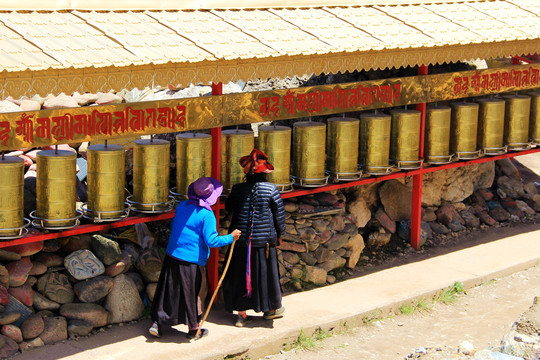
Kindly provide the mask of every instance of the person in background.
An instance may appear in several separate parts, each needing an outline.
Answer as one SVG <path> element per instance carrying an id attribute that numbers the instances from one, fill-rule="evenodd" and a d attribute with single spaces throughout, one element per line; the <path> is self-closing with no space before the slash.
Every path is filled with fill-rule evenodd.
<path id="1" fill-rule="evenodd" d="M 266 181 L 266 174 L 272 172 L 274 168 L 264 153 L 256 148 L 249 155 L 241 158 L 240 162 L 245 174 L 245 182 L 233 186 L 226 202 L 226 210 L 232 213 L 230 229 L 235 228 L 242 230 L 242 234 L 233 253 L 230 268 L 224 279 L 223 290 L 226 310 L 230 312 L 237 311 L 236 327 L 242 327 L 253 319 L 246 314 L 246 310 L 252 309 L 256 312 L 263 312 L 264 319 L 274 319 L 282 317 L 285 309 L 282 305 L 282 293 L 276 247 L 281 245 L 281 235 L 285 230 L 285 213 L 282 199 L 279 191 L 275 185 Z"/>
<path id="2" fill-rule="evenodd" d="M 150 334 L 157 337 L 162 336 L 162 327 L 180 324 L 187 324 L 189 328 L 187 335 L 187 339 L 193 339 L 199 327 L 197 297 L 201 284 L 201 273 L 199 267 L 205 265 L 209 256 L 209 248 L 225 246 L 237 240 L 242 232 L 234 229 L 229 235 L 219 236 L 216 227 L 216 220 L 211 208 L 222 193 L 223 187 L 219 181 L 210 177 L 201 177 L 188 186 L 188 200 L 182 202 L 177 206 L 163 264 L 151 309 L 151 316 L 153 323 L 149 330 Z M 208 335 L 208 329 L 201 329 L 198 338 Z"/>

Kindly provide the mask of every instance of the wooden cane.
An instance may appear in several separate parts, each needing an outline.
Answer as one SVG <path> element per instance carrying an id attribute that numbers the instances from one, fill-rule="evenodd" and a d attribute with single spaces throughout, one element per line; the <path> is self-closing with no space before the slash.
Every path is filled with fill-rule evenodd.
<path id="1" fill-rule="evenodd" d="M 198 328 L 194 338 L 198 340 L 199 334 L 206 319 L 220 287 L 223 281 L 226 274 L 231 261 L 234 248 L 236 241 L 235 239 L 232 244 L 226 264 L 222 274 L 219 280 L 216 288 L 214 291 L 205 313 Z"/>

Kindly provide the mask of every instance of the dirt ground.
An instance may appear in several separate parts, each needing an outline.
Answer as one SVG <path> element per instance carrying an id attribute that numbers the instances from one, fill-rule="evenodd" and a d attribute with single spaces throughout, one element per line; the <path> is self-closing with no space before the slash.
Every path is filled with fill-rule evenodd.
<path id="1" fill-rule="evenodd" d="M 457 348 L 464 340 L 472 343 L 475 349 L 479 350 L 498 345 L 504 335 L 523 312 L 527 310 L 532 304 L 534 297 L 540 295 L 540 266 L 536 267 L 507 276 L 468 290 L 454 302 L 446 305 L 437 301 L 429 310 L 415 311 L 409 315 L 397 315 L 351 329 L 346 329 L 341 333 L 317 342 L 315 347 L 309 350 L 291 350 L 265 358 L 274 360 L 365 359 L 387 360 L 404 359 L 410 354 L 419 354 L 422 348 Z"/>

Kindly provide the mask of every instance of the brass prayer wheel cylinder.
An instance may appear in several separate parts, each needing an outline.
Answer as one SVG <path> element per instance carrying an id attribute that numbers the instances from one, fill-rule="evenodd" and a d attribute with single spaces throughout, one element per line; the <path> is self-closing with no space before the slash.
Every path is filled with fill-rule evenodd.
<path id="1" fill-rule="evenodd" d="M 291 135 L 292 131 L 290 127 L 284 126 L 263 126 L 259 127 L 259 133 L 256 142 L 256 147 L 268 156 L 268 160 L 274 167 L 274 171 L 268 174 L 267 175 L 267 180 L 273 183 L 280 189 L 290 187 L 290 169 L 291 147 Z"/>
<path id="2" fill-rule="evenodd" d="M 201 177 L 207 177 L 211 176 L 212 146 L 212 138 L 209 134 L 187 132 L 176 135 L 176 193 L 187 196 L 187 191 L 190 184 Z"/>
<path id="3" fill-rule="evenodd" d="M 20 158 L 12 156 L 7 156 L 2 159 L 0 158 L 0 184 L 0 236 L 6 237 L 19 235 L 19 228 L 23 227 L 24 207 L 24 161 Z"/>
<path id="4" fill-rule="evenodd" d="M 242 167 L 239 163 L 239 159 L 243 156 L 249 155 L 253 149 L 255 141 L 253 132 L 249 130 L 230 129 L 222 131 L 221 158 L 221 181 L 223 184 L 224 191 L 229 192 L 234 184 L 243 182 L 245 176 Z"/>
<path id="5" fill-rule="evenodd" d="M 457 102 L 451 104 L 452 109 L 450 147 L 452 152 L 456 154 L 460 158 L 478 157 L 479 153 L 477 149 L 477 142 L 478 120 L 479 106 L 477 103 L 463 102 Z"/>
<path id="6" fill-rule="evenodd" d="M 505 126 L 504 133 L 505 143 L 509 149 L 518 150 L 527 149 L 529 145 L 528 141 L 529 133 L 529 126 L 531 102 L 531 97 L 524 95 L 509 95 L 504 97 L 506 102 L 505 117 Z"/>
<path id="7" fill-rule="evenodd" d="M 169 200 L 169 189 L 170 157 L 170 145 L 169 141 L 161 139 L 142 139 L 134 141 L 133 162 L 133 202 L 135 210 L 148 211 L 154 211 L 156 207 L 165 209 Z"/>
<path id="8" fill-rule="evenodd" d="M 433 106 L 426 109 L 425 137 L 424 154 L 426 161 L 432 163 L 445 163 L 450 162 L 451 158 L 450 147 L 451 109 L 450 107 L 442 106 Z"/>
<path id="9" fill-rule="evenodd" d="M 529 137 L 532 142 L 540 146 L 540 91 L 538 92 L 532 92 L 528 94 L 531 98 L 530 124 L 530 128 Z"/>
<path id="10" fill-rule="evenodd" d="M 479 107 L 478 135 L 477 137 L 478 147 L 483 150 L 485 154 L 491 154 L 504 153 L 505 151 L 504 145 L 505 101 L 502 99 L 492 98 L 494 99 L 483 98 L 485 99 L 478 99 Z"/>
<path id="11" fill-rule="evenodd" d="M 318 186 L 326 184 L 327 180 L 325 173 L 325 158 L 326 136 L 326 124 L 318 122 L 295 122 L 293 130 L 292 174 L 297 184 L 308 186 Z"/>
<path id="12" fill-rule="evenodd" d="M 37 153 L 36 203 L 37 203 L 36 215 L 38 219 L 42 219 L 42 227 L 49 228 L 74 226 L 77 222 L 76 217 L 76 153 L 68 150 L 44 150 Z"/>
<path id="13" fill-rule="evenodd" d="M 418 164 L 419 158 L 420 127 L 421 123 L 421 113 L 416 110 L 397 109 L 392 111 L 391 112 L 392 123 L 391 124 L 390 159 L 394 161 L 400 168 L 402 163 L 406 167 L 405 163 L 414 163 Z"/>
<path id="14" fill-rule="evenodd" d="M 329 118 L 327 122 L 328 129 L 327 134 L 327 149 L 326 166 L 332 177 L 345 179 L 358 177 L 358 154 L 359 132 L 359 119 L 351 118 L 336 118 Z"/>
<path id="15" fill-rule="evenodd" d="M 88 171 L 87 180 L 88 214 L 91 218 L 114 219 L 122 217 L 126 208 L 125 203 L 125 147 L 118 145 L 98 145 L 89 146 L 87 152 L 87 165 Z"/>
<path id="16" fill-rule="evenodd" d="M 391 115 L 369 113 L 360 115 L 359 159 L 359 161 L 365 172 L 373 174 L 383 174 L 387 172 L 389 168 L 390 140 L 391 128 Z"/>

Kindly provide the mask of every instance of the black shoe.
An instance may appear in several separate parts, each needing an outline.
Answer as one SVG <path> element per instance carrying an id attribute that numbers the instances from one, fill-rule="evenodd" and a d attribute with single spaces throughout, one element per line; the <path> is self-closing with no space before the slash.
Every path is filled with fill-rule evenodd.
<path id="1" fill-rule="evenodd" d="M 200 330 L 198 336 L 196 336 L 197 330 L 189 330 L 189 331 L 186 335 L 187 338 L 191 340 L 192 339 L 198 340 L 199 339 L 208 335 L 209 332 L 208 329 L 203 328 L 201 329 Z"/>
<path id="2" fill-rule="evenodd" d="M 243 317 L 242 315 L 238 315 L 235 324 L 236 327 L 244 327 L 245 325 L 253 320 L 254 319 L 250 316 Z"/>
<path id="3" fill-rule="evenodd" d="M 275 319 L 283 317 L 284 311 L 285 313 L 285 309 L 282 305 L 282 307 L 276 310 L 272 310 L 264 313 L 263 318 L 267 320 Z"/>

